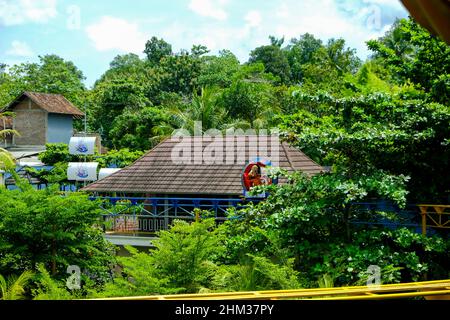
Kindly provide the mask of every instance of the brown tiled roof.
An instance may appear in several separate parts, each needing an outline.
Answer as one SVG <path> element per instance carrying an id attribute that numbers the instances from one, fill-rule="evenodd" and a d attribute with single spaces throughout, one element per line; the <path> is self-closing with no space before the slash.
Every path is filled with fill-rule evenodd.
<path id="1" fill-rule="evenodd" d="M 67 114 L 78 117 L 82 117 L 85 114 L 76 107 L 61 94 L 51 94 L 31 92 L 25 91 L 4 109 L 10 109 L 20 102 L 23 98 L 28 97 L 40 107 L 50 113 Z"/>
<path id="2" fill-rule="evenodd" d="M 173 147 L 180 142 L 168 138 L 131 165 L 103 179 L 89 185 L 81 190 L 96 192 L 115 192 L 153 194 L 241 195 L 243 191 L 241 179 L 244 168 L 248 161 L 256 156 L 265 157 L 274 161 L 272 149 L 279 148 L 279 161 L 278 166 L 292 172 L 298 170 L 313 175 L 325 169 L 314 162 L 299 150 L 279 141 L 277 137 L 268 137 L 267 152 L 256 152 L 257 148 L 254 143 L 255 136 L 240 136 L 234 137 L 221 138 L 221 142 L 234 141 L 233 148 L 229 148 L 227 153 L 227 148 L 223 142 L 223 159 L 230 156 L 229 150 L 234 150 L 233 164 L 193 164 L 176 164 L 171 159 Z M 245 150 L 239 150 L 237 139 L 245 139 Z M 192 162 L 202 152 L 194 151 L 191 157 Z M 211 143 L 207 141 L 202 143 L 202 150 Z M 245 155 L 245 158 L 237 158 L 238 151 L 240 156 Z"/>

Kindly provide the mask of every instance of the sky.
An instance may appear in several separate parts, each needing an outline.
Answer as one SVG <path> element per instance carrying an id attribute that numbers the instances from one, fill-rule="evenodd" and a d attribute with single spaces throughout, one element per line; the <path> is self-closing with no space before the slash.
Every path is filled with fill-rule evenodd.
<path id="1" fill-rule="evenodd" d="M 357 50 L 357 55 L 364 60 L 369 54 L 364 41 L 382 36 L 396 19 L 407 17 L 408 13 L 398 0 L 205 0 L 0 0 L 0 62 L 10 65 L 26 62 L 37 62 L 39 55 L 56 54 L 67 60 L 73 61 L 86 77 L 85 83 L 89 87 L 108 69 L 109 64 L 116 55 L 132 52 L 143 56 L 146 41 L 153 36 L 164 39 L 172 45 L 174 50 L 189 49 L 195 44 L 206 45 L 213 55 L 224 49 L 231 50 L 242 62 L 246 62 L 252 49 L 269 43 L 268 36 L 285 37 L 286 42 L 307 32 L 325 41 L 331 38 L 344 38 L 348 46 Z"/>

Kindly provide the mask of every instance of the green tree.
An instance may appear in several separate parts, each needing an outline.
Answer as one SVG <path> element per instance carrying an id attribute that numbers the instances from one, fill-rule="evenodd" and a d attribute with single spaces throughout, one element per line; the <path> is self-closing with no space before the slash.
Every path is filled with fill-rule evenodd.
<path id="1" fill-rule="evenodd" d="M 213 87 L 217 86 L 222 88 L 229 87 L 233 81 L 233 77 L 240 67 L 239 61 L 233 53 L 227 50 L 222 50 L 224 51 L 220 51 L 218 56 L 207 56 L 202 59 L 202 65 L 200 74 L 198 78 L 198 85 L 201 87 Z"/>
<path id="2" fill-rule="evenodd" d="M 78 297 L 74 294 L 71 294 L 67 289 L 67 285 L 62 281 L 60 281 L 53 279 L 43 264 L 38 264 L 37 269 L 38 271 L 35 288 L 32 291 L 32 295 L 34 300 L 71 300 Z"/>
<path id="3" fill-rule="evenodd" d="M 116 56 L 110 64 L 110 69 L 117 71 L 118 70 L 129 72 L 137 72 L 144 63 L 145 62 L 141 60 L 138 55 L 131 53 L 128 54 Z"/>
<path id="4" fill-rule="evenodd" d="M 194 93 L 192 100 L 190 103 L 182 107 L 173 108 L 169 110 L 169 115 L 173 120 L 176 129 L 185 129 L 192 133 L 194 132 L 194 128 L 195 122 L 200 121 L 202 124 L 202 130 L 215 129 L 222 129 L 226 124 L 226 116 L 227 114 L 225 109 L 218 104 L 218 93 L 212 89 L 208 88 L 201 88 L 201 94 Z"/>
<path id="5" fill-rule="evenodd" d="M 2 130 L 0 130 L 0 139 L 4 139 L 8 137 L 9 136 L 15 135 L 19 135 L 20 137 L 20 133 L 16 130 L 12 129 L 8 129 L 3 126 L 3 122 L 2 124 Z M 6 112 L 0 112 L 0 123 L 4 121 L 5 120 L 10 119 L 15 117 L 15 114 L 12 112 L 8 112 L 4 111 Z"/>
<path id="6" fill-rule="evenodd" d="M 77 265 L 81 268 L 98 275 L 99 281 L 106 280 L 109 274 L 110 264 L 115 261 L 111 251 L 111 247 L 103 238 L 103 233 L 100 227 L 100 212 L 97 203 L 89 200 L 87 195 L 72 193 L 62 197 L 57 191 L 57 188 L 50 188 L 43 190 L 35 190 L 31 188 L 25 190 L 11 190 L 0 189 L 0 201 L 3 205 L 0 210 L 0 269 L 3 274 L 17 273 L 26 270 L 33 270 L 38 263 L 43 263 L 55 277 L 61 277 L 65 275 L 66 269 L 69 265 Z"/>
<path id="7" fill-rule="evenodd" d="M 128 76 L 122 76 L 119 74 L 109 78 L 103 82 L 97 83 L 93 91 L 92 101 L 88 111 L 88 120 L 91 128 L 100 132 L 102 136 L 102 142 L 107 146 L 112 147 L 112 142 L 111 131 L 115 119 L 126 111 L 129 112 L 138 112 L 145 107 L 148 107 L 152 105 L 151 101 L 147 98 L 147 82 L 144 77 L 139 76 L 132 73 Z"/>
<path id="8" fill-rule="evenodd" d="M 76 105 L 83 105 L 83 99 L 82 95 L 85 90 L 83 73 L 71 61 L 67 61 L 56 55 L 39 56 L 39 63 L 25 63 L 11 67 L 9 72 L 15 84 L 14 85 L 15 97 L 22 91 L 33 91 L 47 93 L 61 94 Z"/>
<path id="9" fill-rule="evenodd" d="M 361 63 L 360 59 L 356 55 L 356 49 L 345 48 L 345 40 L 341 38 L 339 39 L 329 39 L 326 48 L 329 63 L 336 69 L 339 75 L 346 73 L 355 73 L 360 65 Z"/>
<path id="10" fill-rule="evenodd" d="M 146 43 L 144 52 L 147 56 L 148 61 L 153 65 L 155 65 L 159 64 L 162 58 L 173 55 L 172 54 L 172 46 L 163 39 L 158 39 L 158 38 L 154 36 Z"/>
<path id="11" fill-rule="evenodd" d="M 112 166 L 119 167 L 117 168 L 122 168 L 130 165 L 145 153 L 141 151 L 131 151 L 126 148 L 118 150 L 109 150 L 108 153 L 100 155 L 95 157 L 95 160 L 99 162 L 99 167 L 106 168 Z"/>
<path id="12" fill-rule="evenodd" d="M 16 161 L 10 152 L 0 147 L 0 169 L 13 175 L 13 176 L 17 181 L 19 178 L 15 170 L 16 168 Z M 4 139 L 8 136 L 13 135 L 20 135 L 16 130 L 3 128 L 0 132 L 0 139 Z M 14 113 L 8 112 L 0 112 L 0 121 L 5 118 L 14 117 Z"/>
<path id="13" fill-rule="evenodd" d="M 213 260 L 220 254 L 221 242 L 219 232 L 215 227 L 213 218 L 202 221 L 190 223 L 176 219 L 169 230 L 159 232 L 158 239 L 154 241 L 155 249 L 150 252 L 140 252 L 134 248 L 126 247 L 131 255 L 127 257 L 118 257 L 119 261 L 123 268 L 122 274 L 115 278 L 113 282 L 106 285 L 105 290 L 99 295 L 108 296 L 144 295 L 184 292 L 198 292 L 200 288 L 209 286 L 214 275 L 213 271 L 215 267 Z"/>
<path id="14" fill-rule="evenodd" d="M 132 150 L 148 150 L 158 142 L 155 138 L 159 137 L 159 129 L 161 128 L 161 124 L 168 122 L 168 118 L 165 112 L 158 108 L 152 107 L 145 107 L 139 110 L 130 110 L 128 109 L 114 119 L 109 135 L 111 140 L 112 146 L 117 149 L 124 148 L 128 148 Z"/>
<path id="15" fill-rule="evenodd" d="M 420 26 L 413 19 L 400 19 L 385 36 L 377 40 L 371 40 L 367 42 L 368 48 L 374 52 L 376 57 L 381 58 L 381 61 L 390 71 L 398 82 L 404 82 L 409 80 L 424 89 L 427 93 L 431 93 L 431 98 L 438 102 L 448 103 L 448 93 L 450 89 L 448 78 L 450 71 L 450 48 L 445 42 L 434 36 L 430 35 L 428 31 Z"/>
<path id="16" fill-rule="evenodd" d="M 284 40 L 278 40 L 274 38 L 271 38 L 272 45 L 258 47 L 251 52 L 250 55 L 249 63 L 262 62 L 265 68 L 265 71 L 271 73 L 280 79 L 280 83 L 284 84 L 288 84 L 290 80 L 291 76 L 291 72 L 289 62 L 285 54 L 281 48 Z"/>
<path id="17" fill-rule="evenodd" d="M 313 58 L 317 50 L 324 46 L 323 45 L 321 40 L 317 39 L 311 34 L 306 33 L 298 39 L 295 38 L 291 40 L 289 45 L 285 48 L 291 71 L 291 78 L 293 82 L 298 83 L 302 81 L 303 77 L 303 65 L 313 61 Z"/>
<path id="18" fill-rule="evenodd" d="M 157 72 L 160 74 L 160 89 L 167 92 L 175 92 L 187 96 L 191 95 L 198 87 L 197 80 L 201 70 L 201 60 L 199 56 L 186 51 L 182 51 L 174 55 L 166 56 L 161 59 Z"/>
<path id="19" fill-rule="evenodd" d="M 16 81 L 14 81 L 13 77 L 7 72 L 6 71 L 6 65 L 2 65 L 4 66 L 0 72 L 0 110 L 13 100 L 16 97 L 20 94 L 21 90 L 22 89 L 18 86 Z"/>
<path id="20" fill-rule="evenodd" d="M 350 175 L 366 174 L 368 170 L 376 170 L 380 169 L 395 175 L 403 174 L 411 177 L 408 186 L 411 201 L 442 201 L 447 195 L 449 182 L 445 173 L 448 167 L 448 148 L 450 112 L 448 107 L 434 103 L 424 103 L 420 100 L 404 98 L 401 92 L 396 95 L 380 94 L 373 94 L 356 98 L 337 99 L 329 95 L 310 96 L 298 93 L 297 99 L 310 107 L 323 106 L 322 114 L 313 115 L 306 110 L 290 117 L 281 127 L 288 132 L 294 133 L 296 144 L 321 164 L 334 166 L 338 172 L 344 170 Z"/>
<path id="21" fill-rule="evenodd" d="M 261 128 L 267 128 L 271 123 L 275 115 L 280 111 L 275 98 L 272 85 L 270 83 L 262 82 L 254 82 L 251 80 L 244 79 L 234 81 L 230 87 L 224 90 L 220 98 L 220 104 L 228 112 L 228 116 L 232 119 L 240 119 L 248 123 L 248 127 Z"/>
<path id="22" fill-rule="evenodd" d="M 233 262 L 243 255 L 256 252 L 272 259 L 295 258 L 295 269 L 301 272 L 308 286 L 317 286 L 317 281 L 326 273 L 336 286 L 356 284 L 367 278 L 366 271 L 369 265 L 375 264 L 385 267 L 382 277 L 382 283 L 420 280 L 424 271 L 431 271 L 436 279 L 448 276 L 448 254 L 446 250 L 448 243 L 440 237 L 425 237 L 403 228 L 393 231 L 381 225 L 362 226 L 348 222 L 355 221 L 378 221 L 382 219 L 390 221 L 398 221 L 398 216 L 378 211 L 361 211 L 350 204 L 354 202 L 363 201 L 376 196 L 391 199 L 400 204 L 405 203 L 405 177 L 397 177 L 380 172 L 347 178 L 343 173 L 324 173 L 309 177 L 300 173 L 291 175 L 281 174 L 287 178 L 288 184 L 260 188 L 254 192 L 259 193 L 264 189 L 270 193 L 268 199 L 235 212 L 242 219 L 233 219 L 228 223 L 231 233 L 226 237 L 227 250 L 226 256 Z"/>

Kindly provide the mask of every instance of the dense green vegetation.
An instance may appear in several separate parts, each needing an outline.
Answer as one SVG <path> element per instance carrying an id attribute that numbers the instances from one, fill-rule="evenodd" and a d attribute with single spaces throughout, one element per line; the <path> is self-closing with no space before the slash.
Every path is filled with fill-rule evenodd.
<path id="1" fill-rule="evenodd" d="M 99 213 L 85 195 L 73 194 L 63 198 L 55 190 L 35 191 L 22 184 L 22 191 L 0 191 L 0 274 L 11 277 L 9 282 L 0 277 L 4 297 L 23 296 L 24 281 L 11 290 L 18 276 L 26 270 L 35 272 L 25 291 L 25 297 L 41 299 L 67 299 L 85 296 L 93 297 L 235 290 L 251 290 L 365 284 L 368 265 L 380 265 L 383 283 L 412 281 L 449 278 L 450 262 L 448 233 L 425 237 L 407 228 L 390 229 L 382 225 L 356 225 L 352 220 L 375 221 L 380 218 L 395 222 L 400 218 L 392 212 L 358 211 L 351 203 L 372 199 L 387 199 L 402 207 L 408 202 L 428 202 L 447 203 L 449 198 L 450 114 L 450 47 L 409 19 L 398 20 L 383 38 L 370 40 L 367 44 L 373 55 L 362 62 L 343 39 L 330 39 L 325 43 L 308 33 L 288 41 L 271 37 L 269 44 L 253 49 L 248 62 L 242 64 L 229 50 L 212 56 L 203 45 L 193 46 L 190 51 L 173 52 L 170 43 L 154 37 L 147 41 L 144 60 L 133 54 L 118 55 L 91 89 L 84 88 L 82 72 L 72 63 L 52 55 L 41 57 L 39 63 L 18 65 L 0 73 L 0 105 L 6 104 L 22 90 L 61 93 L 77 105 L 87 107 L 89 129 L 101 133 L 103 141 L 112 151 L 105 155 L 94 155 L 102 166 L 115 165 L 121 167 L 129 164 L 176 128 L 192 130 L 194 121 L 202 121 L 203 129 L 252 128 L 280 127 L 284 139 L 301 149 L 314 160 L 331 168 L 330 172 L 308 177 L 301 174 L 273 173 L 286 176 L 290 184 L 266 187 L 270 193 L 268 200 L 229 214 L 234 218 L 219 226 L 207 218 L 191 224 L 178 220 L 169 231 L 160 232 L 155 250 L 148 253 L 129 248 L 130 256 L 117 258 L 122 269 L 109 278 L 110 264 L 114 263 L 98 229 Z M 40 159 L 56 168 L 45 178 L 49 183 L 62 181 L 65 163 L 71 160 L 65 145 L 50 145 Z M 70 292 L 64 288 L 65 270 L 68 264 L 78 264 L 96 277 L 83 276 L 83 290 Z M 5 153 L 0 153 L 0 168 L 10 170 L 12 161 Z"/>
<path id="2" fill-rule="evenodd" d="M 42 263 L 51 271 L 52 275 L 60 275 L 64 274 L 68 265 L 78 265 L 82 268 L 101 274 L 103 278 L 107 276 L 109 269 L 109 264 L 112 260 L 111 249 L 103 239 L 103 233 L 100 225 L 95 227 L 99 217 L 99 207 L 95 202 L 88 200 L 87 196 L 75 193 L 62 197 L 54 187 L 38 191 L 28 186 L 26 188 L 12 191 L 0 189 L 0 201 L 2 205 L 0 213 L 0 274 L 12 274 L 28 270 L 35 270 L 37 264 Z"/>
<path id="3" fill-rule="evenodd" d="M 217 55 L 210 55 L 207 48 L 196 44 L 188 51 L 172 52 L 172 46 L 163 39 L 151 38 L 145 46 L 145 59 L 133 54 L 118 55 L 110 64 L 110 68 L 88 90 L 83 84 L 84 75 L 74 64 L 54 55 L 41 56 L 39 63 L 24 63 L 0 72 L 0 105 L 5 105 L 23 90 L 30 90 L 63 94 L 78 106 L 87 108 L 89 130 L 100 132 L 104 144 L 111 149 L 148 150 L 177 127 L 192 130 L 194 121 L 202 121 L 203 129 L 256 128 L 280 127 L 286 134 L 290 142 L 299 146 L 311 157 L 321 164 L 334 166 L 336 170 L 368 171 L 375 169 L 410 176 L 408 201 L 441 201 L 448 196 L 449 138 L 450 47 L 410 19 L 404 19 L 396 22 L 383 38 L 370 40 L 367 44 L 373 55 L 365 61 L 360 60 L 353 49 L 347 47 L 343 39 L 330 39 L 325 43 L 308 33 L 288 41 L 271 37 L 268 45 L 256 48 L 251 52 L 249 61 L 241 64 L 231 51 L 223 50 Z"/>

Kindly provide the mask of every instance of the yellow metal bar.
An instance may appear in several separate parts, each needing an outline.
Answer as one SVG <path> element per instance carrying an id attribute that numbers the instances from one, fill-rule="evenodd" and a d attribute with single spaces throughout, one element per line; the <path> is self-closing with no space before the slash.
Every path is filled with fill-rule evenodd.
<path id="1" fill-rule="evenodd" d="M 426 297 L 431 296 L 448 295 L 450 294 L 450 290 L 438 290 L 440 291 L 417 292 L 402 293 L 388 294 L 379 295 L 365 296 L 361 296 L 339 297 L 334 297 L 318 299 L 319 300 L 368 300 L 393 299 L 397 299 L 415 297 L 423 296 Z M 317 299 L 312 299 L 315 300 Z"/>
<path id="2" fill-rule="evenodd" d="M 450 279 L 446 280 L 440 280 L 420 282 L 395 284 L 381 285 L 376 287 L 370 286 L 363 286 L 305 289 L 281 290 L 253 291 L 243 292 L 208 293 L 204 294 L 187 294 L 159 296 L 146 296 L 126 297 L 102 299 L 100 300 L 258 300 L 281 299 L 347 299 L 380 299 L 403 298 L 421 296 L 441 296 L 450 294 Z"/>

